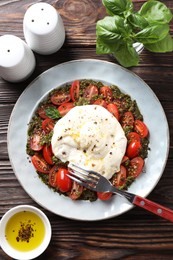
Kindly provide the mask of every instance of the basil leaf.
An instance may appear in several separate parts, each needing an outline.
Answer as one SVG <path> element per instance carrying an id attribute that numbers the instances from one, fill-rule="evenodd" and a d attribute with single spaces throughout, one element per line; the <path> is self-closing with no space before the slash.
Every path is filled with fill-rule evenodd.
<path id="1" fill-rule="evenodd" d="M 136 51 L 133 46 L 133 43 L 139 42 L 145 46 L 149 50 L 155 52 L 163 52 L 172 51 L 172 39 L 169 33 L 170 28 L 168 24 L 171 20 L 173 16 L 170 9 L 164 4 L 158 1 L 154 0 L 149 0 L 143 4 L 141 8 L 138 12 L 134 12 L 132 0 L 102 0 L 103 4 L 106 8 L 107 11 L 110 16 L 105 17 L 105 18 L 97 22 L 96 27 L 96 54 L 107 54 L 112 53 L 119 62 L 122 65 L 126 67 L 134 66 L 138 65 L 139 59 L 138 53 Z"/>
<path id="2" fill-rule="evenodd" d="M 113 54 L 120 64 L 126 67 L 130 66 L 134 66 L 138 64 L 139 60 L 138 54 L 135 50 L 132 45 L 133 43 L 131 32 L 131 27 L 125 23 L 125 19 L 119 16 L 116 15 L 112 17 L 106 17 L 98 22 L 97 21 L 96 30 L 97 39 L 96 46 L 96 52 L 97 54 L 101 54 L 106 53 L 106 54 L 111 53 Z"/>
<path id="3" fill-rule="evenodd" d="M 148 26 L 148 23 L 146 19 L 138 14 L 136 13 L 132 13 L 134 14 L 129 14 L 131 15 L 127 18 L 129 23 L 135 28 L 138 28 L 143 29 Z"/>
<path id="4" fill-rule="evenodd" d="M 59 109 L 57 109 L 53 107 L 49 107 L 45 109 L 46 113 L 47 116 L 52 119 L 59 119 L 61 116 L 58 110 Z"/>
<path id="5" fill-rule="evenodd" d="M 103 4 L 106 8 L 108 14 L 111 15 L 120 15 L 124 13 L 126 13 L 133 10 L 133 5 L 131 0 L 102 0 Z"/>
<path id="6" fill-rule="evenodd" d="M 139 62 L 139 56 L 137 52 L 135 50 L 132 45 L 128 44 L 124 44 L 126 45 L 122 45 L 119 49 L 119 50 L 114 53 L 113 54 L 120 64 L 125 67 L 137 66 Z"/>
<path id="7" fill-rule="evenodd" d="M 97 36 L 96 47 L 96 53 L 99 54 L 110 54 L 114 52 L 119 49 L 120 44 L 118 43 L 114 43 L 110 41 L 109 42 L 105 41 L 104 41 L 98 37 Z"/>
<path id="8" fill-rule="evenodd" d="M 143 4 L 141 8 L 138 13 L 143 17 L 150 23 L 164 24 L 169 23 L 172 19 L 173 17 L 170 9 L 164 4 L 158 1 L 154 1 L 152 0 Z"/>
<path id="9" fill-rule="evenodd" d="M 122 43 L 122 42 L 125 38 L 126 43 L 128 41 L 128 37 L 130 40 L 130 35 L 131 31 L 130 26 L 126 25 L 123 18 L 119 16 L 116 15 L 111 17 L 108 16 L 101 20 L 97 22 L 96 27 L 96 36 L 100 38 L 103 41 L 107 42 L 111 42 L 111 44 Z"/>
<path id="10" fill-rule="evenodd" d="M 156 25 L 149 26 L 137 33 L 134 38 L 138 42 L 142 42 L 140 43 L 147 44 L 154 43 L 161 40 L 166 37 L 166 36 L 169 32 L 169 25 L 165 24 L 166 25 L 157 24 L 159 25 L 154 24 Z"/>
<path id="11" fill-rule="evenodd" d="M 162 40 L 152 44 L 145 44 L 145 48 L 152 52 L 162 53 L 166 52 L 170 52 L 173 51 L 173 40 L 170 34 L 166 34 L 168 35 L 163 39 Z"/>

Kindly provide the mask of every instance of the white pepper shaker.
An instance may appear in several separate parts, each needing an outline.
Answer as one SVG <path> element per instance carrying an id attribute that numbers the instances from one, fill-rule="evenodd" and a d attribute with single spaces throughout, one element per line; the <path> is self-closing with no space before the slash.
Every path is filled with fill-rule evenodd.
<path id="1" fill-rule="evenodd" d="M 65 40 L 65 31 L 62 19 L 60 15 L 53 6 L 47 3 L 40 2 L 32 5 L 29 7 L 24 16 L 23 25 L 24 36 L 27 43 L 30 48 L 37 53 L 45 55 L 48 55 L 57 52 L 62 46 Z"/>
<path id="2" fill-rule="evenodd" d="M 23 40 L 16 36 L 12 35 L 4 35 L 0 37 L 0 77 L 10 82 L 18 82 L 26 80 L 32 73 L 34 71 L 36 63 L 34 55 L 32 51 Z"/>

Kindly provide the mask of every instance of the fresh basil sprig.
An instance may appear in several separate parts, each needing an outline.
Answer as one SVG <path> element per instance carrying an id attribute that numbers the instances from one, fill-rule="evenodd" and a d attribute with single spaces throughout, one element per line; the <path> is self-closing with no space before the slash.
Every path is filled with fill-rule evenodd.
<path id="1" fill-rule="evenodd" d="M 56 119 L 62 118 L 61 117 L 60 113 L 57 108 L 51 107 L 49 107 L 47 108 L 46 108 L 45 112 L 46 110 L 46 115 L 50 118 L 55 120 Z"/>
<path id="2" fill-rule="evenodd" d="M 132 44 L 139 42 L 143 44 L 146 49 L 152 52 L 169 52 L 173 51 L 173 39 L 170 34 L 170 29 L 169 24 L 173 17 L 170 9 L 164 4 L 159 1 L 151 0 L 144 3 L 141 7 L 139 11 L 134 11 L 133 4 L 131 0 L 102 0 L 103 4 L 106 8 L 106 10 L 109 16 L 107 16 L 101 20 L 98 21 L 96 25 L 96 54 L 113 54 L 120 64 L 124 66 L 124 67 L 137 66 L 139 62 L 139 56 Z"/>

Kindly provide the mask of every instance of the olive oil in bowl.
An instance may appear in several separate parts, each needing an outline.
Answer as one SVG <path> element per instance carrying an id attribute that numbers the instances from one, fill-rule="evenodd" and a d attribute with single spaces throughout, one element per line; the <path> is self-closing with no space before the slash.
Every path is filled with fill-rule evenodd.
<path id="1" fill-rule="evenodd" d="M 26 205 L 18 206 L 11 209 L 3 216 L 0 222 L 0 245 L 6 254 L 10 256 L 14 259 L 26 260 L 35 258 L 44 252 L 48 245 L 50 241 L 51 237 L 51 228 L 49 220 L 43 212 L 37 208 L 32 206 Z"/>
<path id="2" fill-rule="evenodd" d="M 22 251 L 29 251 L 34 249 L 38 247 L 42 242 L 44 238 L 45 234 L 45 229 L 44 224 L 40 217 L 34 213 L 30 211 L 22 211 L 15 214 L 11 217 L 7 223 L 5 230 L 5 235 L 7 240 L 12 247 L 17 250 Z"/>

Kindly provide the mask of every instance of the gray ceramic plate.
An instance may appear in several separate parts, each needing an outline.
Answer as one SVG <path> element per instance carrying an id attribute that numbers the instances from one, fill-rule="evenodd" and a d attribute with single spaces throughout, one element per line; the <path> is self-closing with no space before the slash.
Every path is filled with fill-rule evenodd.
<path id="1" fill-rule="evenodd" d="M 118 65 L 109 62 L 97 60 L 86 59 L 80 60 L 72 61 L 58 65 L 46 71 L 33 81 L 26 89 L 19 98 L 11 115 L 8 131 L 8 150 L 11 163 L 16 176 L 24 189 L 38 204 L 50 211 L 58 215 L 77 220 L 101 220 L 117 216 L 133 208 L 125 199 L 115 196 L 108 202 L 98 201 L 92 203 L 83 201 L 74 201 L 54 192 L 41 182 L 28 158 L 26 151 L 27 134 L 28 124 L 35 110 L 39 103 L 47 94 L 51 90 L 67 82 L 70 82 L 76 79 L 91 79 L 103 81 L 119 86 L 122 91 L 128 93 L 132 98 L 136 100 L 150 132 L 150 151 L 146 163 L 145 170 L 131 186 L 129 191 L 145 197 L 153 190 L 162 175 L 167 159 L 169 147 L 169 131 L 167 121 L 162 107 L 158 99 L 146 83 L 134 74 Z"/>

